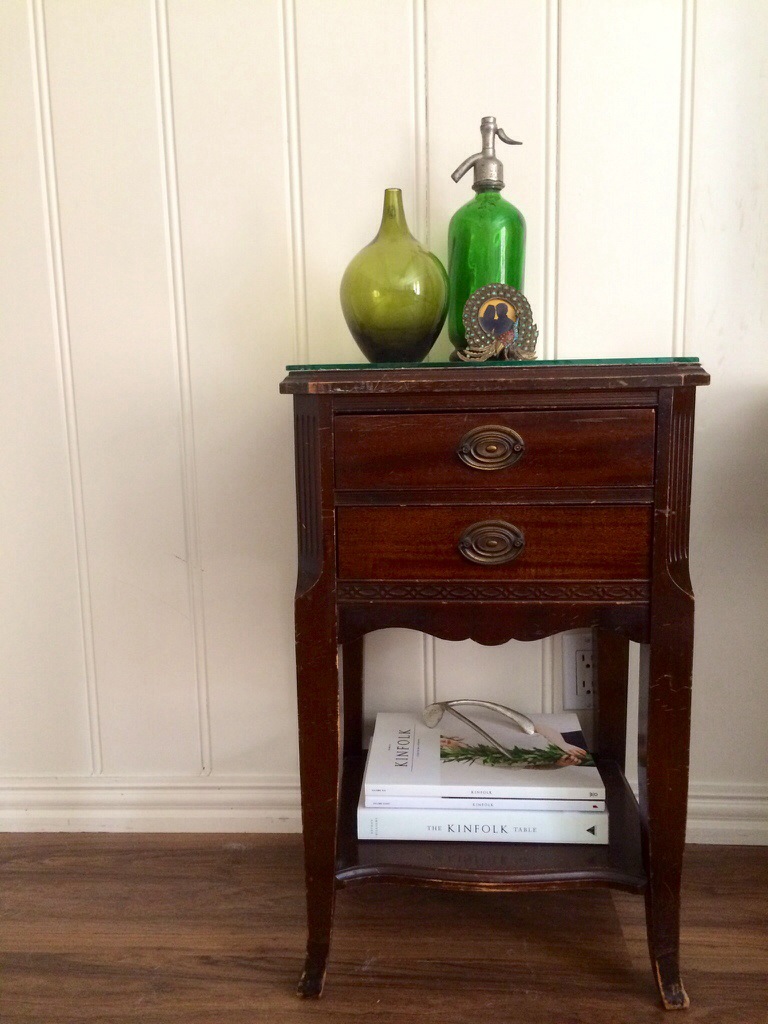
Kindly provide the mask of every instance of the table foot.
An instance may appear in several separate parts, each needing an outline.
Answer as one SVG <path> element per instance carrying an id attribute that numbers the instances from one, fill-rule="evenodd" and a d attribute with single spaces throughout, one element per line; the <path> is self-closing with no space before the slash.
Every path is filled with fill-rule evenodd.
<path id="1" fill-rule="evenodd" d="M 325 978 L 329 947 L 312 944 L 308 944 L 304 968 L 296 993 L 303 998 L 319 998 L 322 992 Z"/>
<path id="2" fill-rule="evenodd" d="M 655 961 L 654 966 L 657 982 L 664 1008 L 670 1010 L 678 1010 L 687 1009 L 690 1002 L 680 977 L 679 968 L 676 957 L 669 956 Z"/>

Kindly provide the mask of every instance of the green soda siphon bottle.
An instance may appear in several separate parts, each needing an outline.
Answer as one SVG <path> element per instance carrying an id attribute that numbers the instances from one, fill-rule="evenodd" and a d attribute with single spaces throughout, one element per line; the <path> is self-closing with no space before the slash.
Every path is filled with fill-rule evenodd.
<path id="1" fill-rule="evenodd" d="M 504 187 L 502 162 L 495 155 L 495 137 L 512 146 L 522 144 L 511 139 L 497 126 L 495 117 L 483 117 L 481 123 L 482 151 L 466 159 L 451 175 L 456 183 L 470 168 L 474 167 L 474 189 L 476 196 L 455 213 L 449 224 L 448 247 L 449 304 L 448 327 L 450 340 L 457 349 L 463 349 L 466 344 L 462 317 L 466 300 L 478 289 L 488 284 L 501 283 L 523 292 L 525 253 L 525 221 L 520 211 L 499 194 Z"/>

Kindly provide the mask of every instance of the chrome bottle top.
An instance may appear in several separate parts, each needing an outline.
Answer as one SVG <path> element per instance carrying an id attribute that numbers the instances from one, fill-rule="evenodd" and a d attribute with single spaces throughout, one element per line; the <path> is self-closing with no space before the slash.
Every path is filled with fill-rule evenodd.
<path id="1" fill-rule="evenodd" d="M 501 128 L 497 127 L 495 116 L 482 117 L 480 128 L 482 143 L 482 150 L 464 160 L 451 176 L 456 183 L 472 166 L 474 170 L 474 181 L 472 186 L 475 191 L 500 190 L 504 189 L 503 172 L 503 164 L 495 154 L 495 140 L 497 136 L 503 142 L 510 145 L 519 145 L 523 143 L 510 139 Z"/>

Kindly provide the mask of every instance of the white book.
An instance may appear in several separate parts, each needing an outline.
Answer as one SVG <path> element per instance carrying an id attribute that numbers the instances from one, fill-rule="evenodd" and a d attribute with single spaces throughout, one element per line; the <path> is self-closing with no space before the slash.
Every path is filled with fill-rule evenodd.
<path id="1" fill-rule="evenodd" d="M 476 798 L 441 796 L 390 796 L 375 794 L 365 797 L 365 806 L 372 808 L 445 809 L 466 810 L 504 810 L 508 811 L 541 810 L 596 812 L 605 811 L 605 800 L 500 798 Z"/>
<path id="2" fill-rule="evenodd" d="M 514 811 L 444 810 L 396 808 L 366 808 L 362 789 L 357 814 L 358 838 L 362 840 L 457 841 L 523 843 L 582 844 L 604 845 L 608 844 L 608 812 L 555 811 L 549 810 Z"/>
<path id="3" fill-rule="evenodd" d="M 414 715 L 382 712 L 378 714 L 365 771 L 363 789 L 365 797 L 455 797 L 491 799 L 568 800 L 605 801 L 605 786 L 586 748 L 577 716 L 572 713 L 529 715 L 538 732 L 531 737 L 510 722 L 482 709 L 472 709 L 472 718 L 511 753 L 509 758 L 504 758 L 469 726 L 447 714 L 436 728 L 430 728 Z"/>

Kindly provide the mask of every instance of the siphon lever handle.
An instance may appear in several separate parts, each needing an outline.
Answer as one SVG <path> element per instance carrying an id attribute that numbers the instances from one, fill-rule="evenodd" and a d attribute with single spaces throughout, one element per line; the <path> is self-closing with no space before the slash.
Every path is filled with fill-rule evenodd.
<path id="1" fill-rule="evenodd" d="M 471 699 L 460 699 L 434 703 L 426 707 L 423 714 L 424 720 L 428 727 L 433 728 L 441 721 L 444 713 L 448 712 L 464 723 L 468 725 L 502 754 L 509 757 L 509 750 L 479 725 L 456 709 L 460 706 L 464 707 L 473 706 L 493 711 L 512 721 L 525 733 L 529 735 L 534 735 L 536 731 L 535 725 L 527 716 L 508 707 L 490 701 Z"/>

